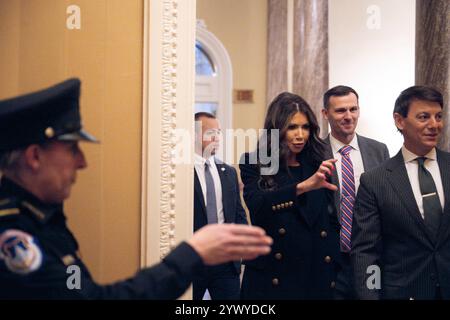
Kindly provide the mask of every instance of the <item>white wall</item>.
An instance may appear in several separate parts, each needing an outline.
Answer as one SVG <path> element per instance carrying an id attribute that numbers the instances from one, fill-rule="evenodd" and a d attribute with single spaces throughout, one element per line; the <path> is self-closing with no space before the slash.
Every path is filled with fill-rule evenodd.
<path id="1" fill-rule="evenodd" d="M 393 122 L 392 113 L 395 100 L 402 90 L 414 84 L 415 18 L 415 0 L 329 0 L 329 83 L 330 87 L 340 84 L 351 86 L 359 93 L 360 99 L 361 114 L 357 131 L 359 133 L 386 143 L 389 149 L 391 156 L 395 155 L 402 144 L 403 139 L 396 129 Z"/>

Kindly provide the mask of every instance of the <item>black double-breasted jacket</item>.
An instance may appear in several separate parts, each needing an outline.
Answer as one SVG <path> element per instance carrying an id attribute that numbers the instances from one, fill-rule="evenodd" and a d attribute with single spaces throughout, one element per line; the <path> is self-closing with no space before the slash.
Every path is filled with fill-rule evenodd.
<path id="1" fill-rule="evenodd" d="M 268 190 L 261 187 L 260 178 L 260 171 L 257 165 L 249 163 L 249 155 L 245 154 L 240 166 L 242 180 L 244 184 L 244 199 L 249 210 L 252 224 L 262 227 L 274 240 L 272 251 L 269 255 L 260 257 L 252 261 L 245 262 L 245 269 L 242 287 L 242 298 L 248 299 L 331 299 L 335 281 L 335 276 L 340 264 L 338 226 L 332 191 L 321 189 L 308 192 L 297 197 L 296 192 L 296 185 L 314 174 L 318 167 L 312 164 L 305 158 L 300 161 L 300 168 L 293 167 L 290 171 L 283 167 L 273 176 L 276 187 L 272 190 Z"/>
<path id="2" fill-rule="evenodd" d="M 62 205 L 45 205 L 33 195 L 6 178 L 2 178 L 0 186 L 0 299 L 174 299 L 180 296 L 189 286 L 195 274 L 201 271 L 203 264 L 200 257 L 187 243 L 183 243 L 176 248 L 160 263 L 150 268 L 143 269 L 128 279 L 108 285 L 101 285 L 96 283 L 77 253 L 78 247 L 77 241 L 67 227 Z"/>

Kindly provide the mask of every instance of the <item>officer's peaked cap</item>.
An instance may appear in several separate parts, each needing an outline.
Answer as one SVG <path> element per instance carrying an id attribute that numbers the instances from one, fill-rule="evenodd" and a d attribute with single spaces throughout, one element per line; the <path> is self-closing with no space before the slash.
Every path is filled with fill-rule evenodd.
<path id="1" fill-rule="evenodd" d="M 80 87 L 81 83 L 79 79 L 72 78 L 43 90 L 0 101 L 0 151 L 5 151 L 12 150 L 27 146 L 31 144 L 41 144 L 52 139 L 66 141 L 74 141 L 81 140 L 93 142 L 97 142 L 97 139 L 83 130 L 82 127 L 79 106 Z"/>

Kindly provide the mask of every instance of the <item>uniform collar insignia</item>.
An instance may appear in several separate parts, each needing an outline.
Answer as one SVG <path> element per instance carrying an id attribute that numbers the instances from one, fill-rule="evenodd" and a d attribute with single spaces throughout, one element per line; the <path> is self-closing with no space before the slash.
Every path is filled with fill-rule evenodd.
<path id="1" fill-rule="evenodd" d="M 40 210 L 28 202 L 26 201 L 22 201 L 22 206 L 29 210 L 35 217 L 42 221 L 46 219 L 46 217 L 45 213 Z"/>
<path id="2" fill-rule="evenodd" d="M 14 198 L 4 198 L 0 197 L 0 218 L 3 217 L 19 214 L 21 212 L 20 211 Z"/>
<path id="3" fill-rule="evenodd" d="M 65 266 L 67 266 L 72 265 L 75 261 L 75 259 L 73 255 L 68 254 L 68 255 L 63 256 L 61 259 Z"/>
<path id="4" fill-rule="evenodd" d="M 19 214 L 20 212 L 21 211 L 17 208 L 11 208 L 9 209 L 1 209 L 0 212 L 0 217 L 5 216 Z"/>
<path id="5" fill-rule="evenodd" d="M 0 199 L 0 208 L 10 203 L 12 201 L 8 198 L 4 198 L 6 199 Z"/>
<path id="6" fill-rule="evenodd" d="M 47 205 L 43 203 L 32 194 L 23 188 L 4 176 L 1 180 L 1 188 L 6 194 L 13 195 L 16 199 L 17 205 L 25 208 L 27 212 L 31 213 L 31 216 L 35 218 L 39 221 L 44 223 L 50 219 L 55 213 L 62 210 L 62 205 Z"/>

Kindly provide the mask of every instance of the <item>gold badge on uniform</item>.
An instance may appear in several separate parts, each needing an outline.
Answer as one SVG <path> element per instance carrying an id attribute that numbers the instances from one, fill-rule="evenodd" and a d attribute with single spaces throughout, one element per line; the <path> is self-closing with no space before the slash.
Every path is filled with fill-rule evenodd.
<path id="1" fill-rule="evenodd" d="M 12 209 L 8 209 L 0 210 L 0 217 L 10 215 L 19 214 L 20 212 L 21 211 L 17 208 L 10 208 Z"/>
<path id="2" fill-rule="evenodd" d="M 51 138 L 53 138 L 55 134 L 54 129 L 51 127 L 47 127 L 45 130 L 45 136 L 50 139 Z"/>
<path id="3" fill-rule="evenodd" d="M 75 261 L 75 259 L 72 254 L 71 256 L 70 254 L 68 255 L 67 255 L 61 258 L 63 263 L 67 266 L 72 265 Z"/>

